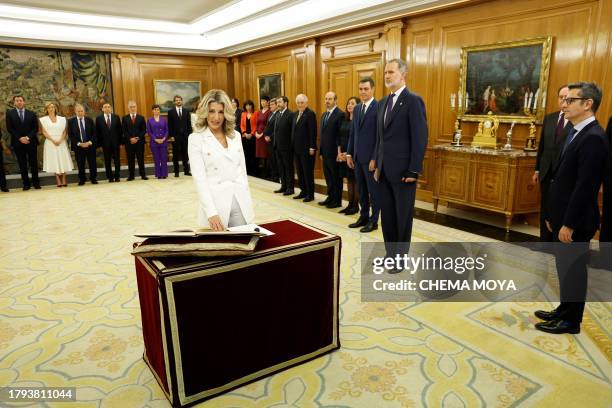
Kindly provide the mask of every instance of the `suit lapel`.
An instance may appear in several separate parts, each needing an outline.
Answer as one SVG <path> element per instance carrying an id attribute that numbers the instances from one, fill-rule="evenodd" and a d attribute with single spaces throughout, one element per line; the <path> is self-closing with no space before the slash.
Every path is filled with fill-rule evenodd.
<path id="1" fill-rule="evenodd" d="M 385 128 L 388 127 L 403 104 L 406 97 L 408 93 L 406 88 L 404 88 L 404 89 L 400 94 L 398 97 L 396 102 L 386 120 L 384 123 Z M 385 105 L 385 111 L 386 109 L 386 103 Z M 383 116 L 384 118 L 384 113 Z"/>

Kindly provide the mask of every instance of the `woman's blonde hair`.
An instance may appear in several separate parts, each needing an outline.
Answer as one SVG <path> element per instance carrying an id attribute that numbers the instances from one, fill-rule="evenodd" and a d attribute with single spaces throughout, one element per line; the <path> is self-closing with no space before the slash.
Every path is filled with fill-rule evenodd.
<path id="1" fill-rule="evenodd" d="M 54 102 L 52 101 L 48 101 L 50 102 L 46 102 L 44 106 L 44 114 L 47 115 L 48 115 L 48 109 L 50 105 L 53 105 L 55 109 L 55 112 L 56 116 L 60 116 L 58 115 L 60 114 L 58 105 Z"/>
<path id="2" fill-rule="evenodd" d="M 215 102 L 223 105 L 224 109 L 224 132 L 227 137 L 233 138 L 235 133 L 235 114 L 231 110 L 231 101 L 225 91 L 217 89 L 212 89 L 205 94 L 196 111 L 196 130 L 201 130 L 208 127 L 207 120 L 209 109 L 209 104 Z"/>

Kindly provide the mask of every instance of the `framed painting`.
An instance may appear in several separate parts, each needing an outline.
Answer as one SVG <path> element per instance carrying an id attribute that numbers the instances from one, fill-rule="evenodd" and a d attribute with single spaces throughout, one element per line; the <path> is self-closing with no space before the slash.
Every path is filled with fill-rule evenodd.
<path id="1" fill-rule="evenodd" d="M 161 114 L 167 114 L 168 111 L 174 107 L 174 96 L 179 95 L 182 97 L 184 106 L 193 112 L 196 109 L 201 97 L 201 81 L 197 81 L 165 80 L 154 80 L 154 87 L 155 103 L 161 106 Z"/>
<path id="2" fill-rule="evenodd" d="M 509 42 L 477 46 L 463 47 L 461 53 L 459 101 L 459 118 L 466 121 L 481 121 L 490 111 L 502 122 L 528 123 L 534 121 L 541 124 L 545 109 L 551 53 L 552 37 L 545 37 Z"/>
<path id="3" fill-rule="evenodd" d="M 270 74 L 258 76 L 258 102 L 263 96 L 267 96 L 270 98 L 277 98 L 284 95 L 284 88 L 283 73 L 273 73 L 275 74 Z"/>

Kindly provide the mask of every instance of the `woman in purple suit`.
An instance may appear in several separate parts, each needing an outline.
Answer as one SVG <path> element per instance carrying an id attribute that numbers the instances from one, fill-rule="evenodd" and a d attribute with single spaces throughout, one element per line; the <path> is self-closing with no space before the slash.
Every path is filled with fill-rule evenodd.
<path id="1" fill-rule="evenodd" d="M 149 118 L 146 124 L 147 130 L 150 140 L 150 144 L 155 166 L 155 175 L 157 179 L 164 179 L 168 177 L 167 160 L 167 148 L 168 126 L 166 118 L 160 116 L 161 110 L 159 105 L 156 104 L 152 106 L 153 117 Z"/>

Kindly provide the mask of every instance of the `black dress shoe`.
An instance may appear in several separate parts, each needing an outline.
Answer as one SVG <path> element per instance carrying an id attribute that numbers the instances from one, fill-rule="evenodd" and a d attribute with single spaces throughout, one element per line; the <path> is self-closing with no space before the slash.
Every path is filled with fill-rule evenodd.
<path id="1" fill-rule="evenodd" d="M 339 213 L 346 213 L 346 211 L 350 209 L 350 206 L 348 206 L 344 208 L 339 211 Z"/>
<path id="2" fill-rule="evenodd" d="M 141 179 L 144 180 L 148 180 L 148 177 L 146 176 L 142 176 Z"/>
<path id="3" fill-rule="evenodd" d="M 333 202 L 331 202 L 326 205 L 326 208 L 331 209 L 337 208 L 341 207 L 341 203 Z"/>
<path id="4" fill-rule="evenodd" d="M 0 191 L 5 192 L 9 192 L 9 189 L 6 187 L 4 186 L 0 188 Z"/>
<path id="5" fill-rule="evenodd" d="M 351 215 L 355 214 L 359 212 L 359 207 L 351 207 L 353 208 L 349 208 L 345 213 L 347 215 Z"/>
<path id="6" fill-rule="evenodd" d="M 273 191 L 275 193 L 282 193 L 286 191 L 286 189 L 283 189 L 282 187 L 278 189 Z"/>
<path id="7" fill-rule="evenodd" d="M 306 195 L 301 193 L 293 197 L 293 199 L 302 199 L 306 198 Z"/>
<path id="8" fill-rule="evenodd" d="M 314 201 L 314 197 L 313 197 L 308 196 L 304 198 L 303 201 L 304 202 L 309 202 Z"/>
<path id="9" fill-rule="evenodd" d="M 98 181 L 96 180 L 91 180 L 91 184 L 98 184 Z"/>
<path id="10" fill-rule="evenodd" d="M 187 176 L 191 176 L 193 175 L 189 172 L 185 172 L 185 175 Z"/>
<path id="11" fill-rule="evenodd" d="M 360 229 L 360 232 L 367 233 L 375 230 L 379 228 L 378 227 L 377 223 L 374 223 L 368 222 L 364 227 Z"/>
<path id="12" fill-rule="evenodd" d="M 41 186 L 39 184 L 35 184 L 33 185 L 34 189 L 41 189 Z"/>
<path id="13" fill-rule="evenodd" d="M 109 178 L 108 181 L 110 183 L 114 182 L 115 180 L 113 178 Z"/>
<path id="14" fill-rule="evenodd" d="M 580 333 L 580 325 L 563 320 L 558 318 L 552 320 L 538 323 L 534 324 L 536 329 L 544 332 L 555 334 L 561 334 L 565 333 L 576 334 Z"/>
<path id="15" fill-rule="evenodd" d="M 327 206 L 331 201 L 328 196 L 324 201 L 318 202 L 318 205 L 325 206 Z"/>
<path id="16" fill-rule="evenodd" d="M 23 190 L 26 191 L 30 189 L 32 187 L 28 186 L 23 186 Z"/>
<path id="17" fill-rule="evenodd" d="M 357 221 L 353 223 L 348 225 L 349 228 L 355 228 L 362 227 L 368 224 L 368 217 L 362 216 L 360 216 Z"/>
<path id="18" fill-rule="evenodd" d="M 404 270 L 400 268 L 395 268 L 387 270 L 387 273 L 390 274 L 397 274 L 402 272 Z"/>
<path id="19" fill-rule="evenodd" d="M 175 177 L 179 178 L 177 177 L 179 177 L 179 173 L 175 173 L 174 176 Z"/>
<path id="20" fill-rule="evenodd" d="M 84 185 L 85 183 L 85 181 L 79 181 L 78 184 L 80 186 Z"/>
<path id="21" fill-rule="evenodd" d="M 560 314 L 557 309 L 555 309 L 551 311 L 538 310 L 533 314 L 538 318 L 542 320 L 548 321 L 556 319 L 560 317 Z"/>
<path id="22" fill-rule="evenodd" d="M 126 181 L 130 181 L 134 180 L 134 177 L 130 176 L 132 177 L 128 177 L 126 180 Z"/>
<path id="23" fill-rule="evenodd" d="M 294 190 L 288 190 L 284 192 L 283 195 L 284 196 L 289 196 L 294 194 Z"/>

